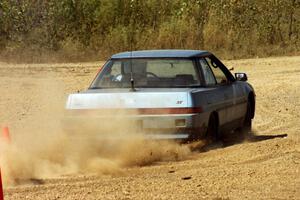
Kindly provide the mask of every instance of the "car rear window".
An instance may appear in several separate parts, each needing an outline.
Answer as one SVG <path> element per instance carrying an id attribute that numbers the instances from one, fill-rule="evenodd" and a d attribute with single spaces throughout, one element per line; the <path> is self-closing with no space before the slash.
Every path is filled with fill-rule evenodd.
<path id="1" fill-rule="evenodd" d="M 107 63 L 102 71 L 96 78 L 92 84 L 90 88 L 127 88 L 131 87 L 130 81 L 133 77 L 135 87 L 164 87 L 193 87 L 200 86 L 200 82 L 198 73 L 197 68 L 193 60 L 185 59 L 125 59 L 121 60 L 112 60 Z"/>

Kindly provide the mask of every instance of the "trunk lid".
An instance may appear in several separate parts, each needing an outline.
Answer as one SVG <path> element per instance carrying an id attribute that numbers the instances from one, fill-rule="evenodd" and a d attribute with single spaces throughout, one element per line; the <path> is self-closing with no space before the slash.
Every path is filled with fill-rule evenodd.
<path id="1" fill-rule="evenodd" d="M 82 93 L 70 94 L 67 101 L 66 109 L 109 109 L 146 108 L 182 108 L 191 107 L 192 105 L 190 93 L 193 89 L 187 88 L 172 88 L 174 89 L 166 88 L 147 88 L 143 89 L 139 89 L 134 92 L 129 91 L 129 89 L 96 89 L 88 90 Z"/>

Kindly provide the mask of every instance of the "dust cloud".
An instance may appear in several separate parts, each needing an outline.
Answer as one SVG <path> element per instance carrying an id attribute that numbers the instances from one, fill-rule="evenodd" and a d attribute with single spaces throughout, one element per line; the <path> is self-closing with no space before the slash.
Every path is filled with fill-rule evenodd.
<path id="1" fill-rule="evenodd" d="M 113 115 L 114 117 L 107 121 L 99 122 L 96 127 L 87 127 L 83 125 L 76 132 L 66 131 L 64 121 L 67 114 L 64 109 L 65 98 L 63 84 L 52 78 L 39 80 L 35 85 L 36 89 L 33 104 L 37 102 L 39 109 L 32 109 L 29 116 L 18 130 L 12 136 L 12 140 L 9 144 L 0 139 L 0 163 L 3 180 L 5 185 L 12 185 L 32 180 L 57 177 L 67 174 L 89 173 L 102 174 L 111 174 L 116 175 L 124 173 L 126 167 L 150 165 L 155 162 L 162 161 L 170 161 L 186 159 L 191 153 L 190 147 L 186 145 L 182 145 L 173 141 L 162 141 L 146 140 L 140 132 L 136 132 L 133 124 L 123 120 L 126 113 L 121 110 Z M 106 134 L 102 135 L 97 131 L 99 127 L 104 127 Z M 89 121 L 91 116 L 87 116 L 85 120 Z M 105 137 L 107 136 L 116 136 L 114 137 Z M 122 139 L 118 138 L 122 135 Z"/>

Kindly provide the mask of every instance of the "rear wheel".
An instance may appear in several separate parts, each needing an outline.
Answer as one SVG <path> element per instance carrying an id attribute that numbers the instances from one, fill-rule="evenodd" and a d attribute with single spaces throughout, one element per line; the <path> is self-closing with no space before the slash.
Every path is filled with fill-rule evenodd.
<path id="1" fill-rule="evenodd" d="M 206 138 L 210 143 L 215 142 L 219 139 L 219 132 L 218 128 L 219 129 L 217 116 L 214 114 L 212 114 L 209 119 L 209 121 L 207 130 L 206 134 Z"/>

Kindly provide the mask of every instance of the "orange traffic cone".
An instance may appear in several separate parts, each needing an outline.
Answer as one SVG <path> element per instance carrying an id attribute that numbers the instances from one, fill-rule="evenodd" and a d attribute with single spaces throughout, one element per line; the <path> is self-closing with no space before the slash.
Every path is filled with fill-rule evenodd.
<path id="1" fill-rule="evenodd" d="M 2 132 L 2 136 L 5 142 L 9 143 L 11 141 L 9 131 L 9 129 L 6 125 L 4 128 L 3 126 Z"/>
<path id="2" fill-rule="evenodd" d="M 0 200 L 4 200 L 3 190 L 2 181 L 1 172 L 1 168 L 0 171 Z"/>

